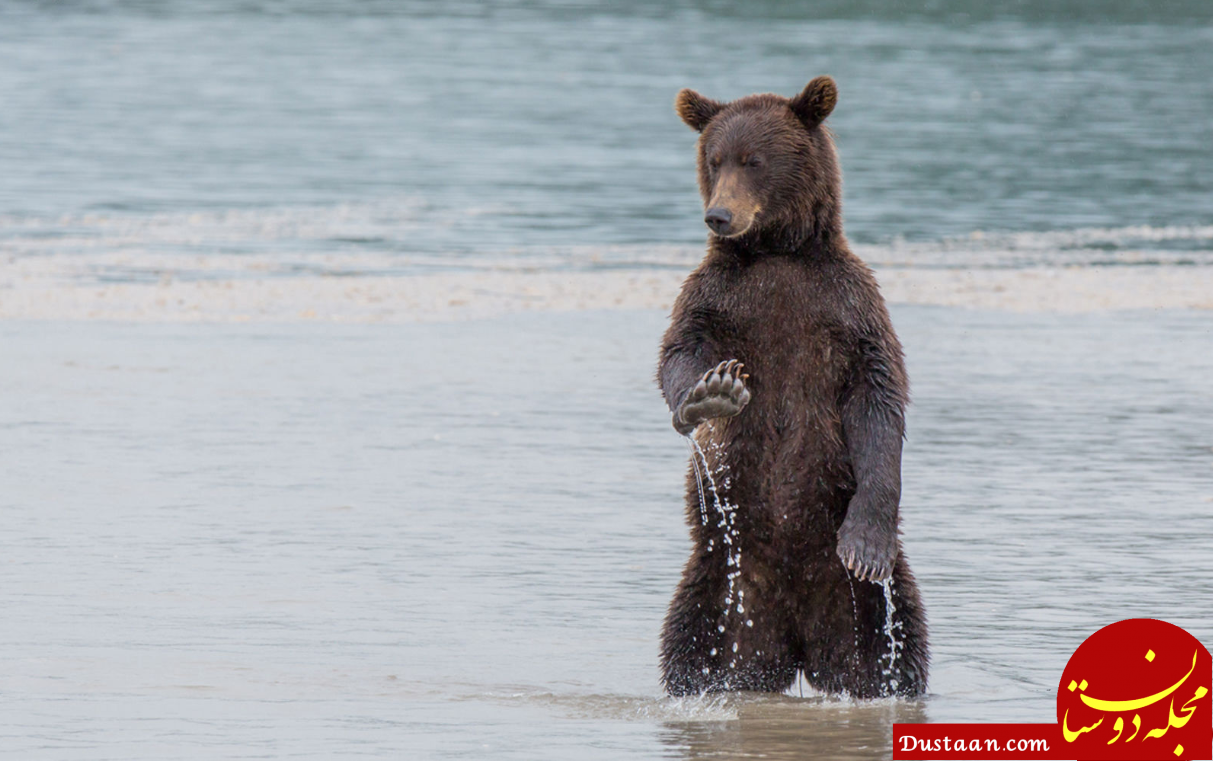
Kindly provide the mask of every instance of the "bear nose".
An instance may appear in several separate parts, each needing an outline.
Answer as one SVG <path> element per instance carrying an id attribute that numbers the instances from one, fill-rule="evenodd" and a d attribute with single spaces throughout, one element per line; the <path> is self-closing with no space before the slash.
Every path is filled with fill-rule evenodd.
<path id="1" fill-rule="evenodd" d="M 705 222 L 712 230 L 718 234 L 724 234 L 727 230 L 731 222 L 731 214 L 727 209 L 720 207 L 715 207 L 707 210 L 705 217 Z"/>

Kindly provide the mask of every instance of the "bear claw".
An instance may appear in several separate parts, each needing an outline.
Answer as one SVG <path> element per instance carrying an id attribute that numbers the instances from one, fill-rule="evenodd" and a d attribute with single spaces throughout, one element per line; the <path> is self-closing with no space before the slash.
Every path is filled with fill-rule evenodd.
<path id="1" fill-rule="evenodd" d="M 847 570 L 860 580 L 879 582 L 891 577 L 899 551 L 895 527 L 880 517 L 891 511 L 886 503 L 874 501 L 875 497 L 871 493 L 859 492 L 852 498 L 847 515 L 837 533 L 836 553 Z"/>
<path id="2" fill-rule="evenodd" d="M 846 569 L 852 573 L 856 579 L 863 581 L 882 582 L 891 577 L 893 568 L 893 560 L 881 560 L 861 556 L 875 554 L 875 543 L 868 543 L 862 544 L 858 547 L 845 545 L 855 543 L 854 535 L 848 535 L 844 539 L 840 532 L 838 554 Z"/>
<path id="3" fill-rule="evenodd" d="M 739 414 L 751 398 L 751 393 L 744 382 L 750 377 L 742 372 L 744 365 L 735 358 L 721 362 L 702 376 L 673 414 L 673 425 L 680 434 L 687 435 L 703 422 L 713 418 L 731 417 Z"/>

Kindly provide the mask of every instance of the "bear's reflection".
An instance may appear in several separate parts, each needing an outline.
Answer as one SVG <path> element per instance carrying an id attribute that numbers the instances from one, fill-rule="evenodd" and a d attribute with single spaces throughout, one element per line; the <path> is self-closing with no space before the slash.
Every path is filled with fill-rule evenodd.
<path id="1" fill-rule="evenodd" d="M 842 703 L 832 700 L 740 695 L 735 697 L 736 719 L 721 721 L 673 721 L 663 723 L 659 737 L 676 759 L 886 759 L 891 756 L 893 723 L 920 723 L 928 721 L 923 701 L 882 701 L 870 703 Z"/>

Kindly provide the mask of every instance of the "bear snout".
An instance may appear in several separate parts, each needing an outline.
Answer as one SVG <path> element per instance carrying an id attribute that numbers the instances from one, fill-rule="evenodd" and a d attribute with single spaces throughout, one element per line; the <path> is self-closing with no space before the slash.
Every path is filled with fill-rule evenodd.
<path id="1" fill-rule="evenodd" d="M 725 238 L 737 237 L 746 233 L 752 225 L 759 210 L 759 206 L 751 183 L 737 172 L 722 172 L 705 204 L 705 223 L 715 235 Z"/>
<path id="2" fill-rule="evenodd" d="M 707 210 L 705 216 L 705 222 L 710 229 L 718 235 L 727 235 L 732 221 L 732 214 L 728 209 L 721 207 L 714 207 Z"/>
<path id="3" fill-rule="evenodd" d="M 759 210 L 751 205 L 746 203 L 723 204 L 719 203 L 709 206 L 705 213 L 705 223 L 716 236 L 723 238 L 735 238 L 743 235 L 748 232 L 753 225 Z"/>

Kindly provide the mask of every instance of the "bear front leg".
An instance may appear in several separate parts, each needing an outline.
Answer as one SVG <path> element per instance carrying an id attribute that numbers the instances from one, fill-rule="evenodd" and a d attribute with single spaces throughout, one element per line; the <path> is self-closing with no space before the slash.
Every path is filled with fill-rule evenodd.
<path id="1" fill-rule="evenodd" d="M 847 513 L 837 535 L 837 553 L 848 570 L 861 580 L 880 581 L 890 578 L 897 555 L 898 514 L 901 486 L 901 460 L 907 385 L 899 348 L 870 341 L 861 341 L 860 355 L 841 415 L 857 489 L 849 503 Z"/>
<path id="2" fill-rule="evenodd" d="M 672 421 L 674 427 L 681 435 L 688 435 L 700 424 L 710 419 L 736 416 L 742 411 L 751 398 L 751 393 L 745 383 L 749 376 L 742 373 L 744 365 L 733 359 L 719 363 L 715 368 L 705 373 L 673 412 Z"/>
<path id="3" fill-rule="evenodd" d="M 663 339 L 657 374 L 662 393 L 672 414 L 672 424 L 681 435 L 688 435 L 701 423 L 713 418 L 733 416 L 741 412 L 751 396 L 739 359 L 719 360 L 732 354 L 714 338 L 716 331 L 715 321 L 707 310 L 689 308 L 688 303 L 696 297 L 685 288 L 677 300 L 673 320 Z"/>
<path id="4" fill-rule="evenodd" d="M 897 533 L 896 529 L 897 501 L 886 495 L 859 492 L 851 500 L 846 517 L 838 532 L 837 553 L 848 570 L 852 571 L 857 579 L 868 581 L 882 581 L 890 577 L 897 552 Z"/>

